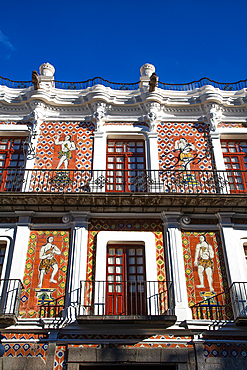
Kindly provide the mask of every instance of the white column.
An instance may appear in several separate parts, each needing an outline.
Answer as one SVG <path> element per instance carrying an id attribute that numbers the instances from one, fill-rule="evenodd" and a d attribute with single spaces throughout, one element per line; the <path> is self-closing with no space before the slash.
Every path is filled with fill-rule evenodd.
<path id="1" fill-rule="evenodd" d="M 94 137 L 94 144 L 93 163 L 93 169 L 96 170 L 105 170 L 106 168 L 106 134 L 103 132 L 95 132 Z"/>
<path id="2" fill-rule="evenodd" d="M 165 249 L 166 261 L 167 279 L 173 282 L 174 293 L 175 311 L 176 316 L 178 321 L 182 321 L 187 320 L 192 318 L 191 310 L 188 305 L 187 291 L 185 273 L 183 253 L 181 232 L 178 227 L 178 221 L 182 214 L 178 212 L 162 212 L 161 217 L 163 221 L 164 229 Z"/>
<path id="3" fill-rule="evenodd" d="M 150 164 L 150 170 L 157 170 L 159 169 L 158 152 L 158 145 L 157 140 L 158 136 L 157 132 L 149 132 L 148 134 L 147 132 L 149 142 L 149 146 Z"/>
<path id="4" fill-rule="evenodd" d="M 80 290 L 80 282 L 86 280 L 87 253 L 88 235 L 88 221 L 90 217 L 90 212 L 71 211 L 71 214 L 74 220 L 73 224 L 71 240 L 70 261 L 70 267 L 69 265 L 67 280 L 68 278 L 68 295 L 67 302 L 68 310 L 67 315 L 70 319 L 75 320 L 76 318 L 76 314 L 78 311 L 79 306 Z"/>
<path id="5" fill-rule="evenodd" d="M 15 237 L 13 255 L 11 267 L 10 272 L 9 279 L 20 279 L 22 282 L 24 274 L 26 257 L 30 232 L 29 224 L 30 222 L 30 218 L 33 212 L 21 211 L 17 211 L 16 213 L 19 217 L 19 221 L 17 225 L 16 235 Z"/>
<path id="6" fill-rule="evenodd" d="M 217 171 L 224 171 L 225 169 L 224 160 L 223 156 L 222 151 L 220 140 L 220 134 L 216 132 L 210 132 L 210 134 L 212 142 L 214 157 Z"/>
<path id="7" fill-rule="evenodd" d="M 31 137 L 30 144 L 31 144 L 34 151 L 35 152 L 31 154 L 31 158 L 29 154 L 26 159 L 25 168 L 26 170 L 24 176 L 24 181 L 22 189 L 23 192 L 28 192 L 32 183 L 32 177 L 33 171 L 30 171 L 34 168 L 36 157 L 35 157 L 37 146 L 38 140 L 40 133 L 40 127 L 42 123 L 42 121 L 39 117 L 39 113 L 38 112 L 34 110 L 33 113 L 35 119 L 33 123 L 33 133 L 31 132 L 28 134 L 32 136 Z"/>
<path id="8" fill-rule="evenodd" d="M 246 263 L 244 257 L 242 259 L 243 253 L 239 253 L 239 248 L 241 247 L 239 242 L 239 238 L 236 237 L 236 231 L 234 231 L 233 226 L 231 222 L 231 218 L 235 213 L 231 213 L 222 212 L 217 214 L 219 220 L 219 224 L 220 228 L 224 254 L 226 266 L 229 285 L 230 285 L 234 282 L 247 282 L 247 272 Z"/>

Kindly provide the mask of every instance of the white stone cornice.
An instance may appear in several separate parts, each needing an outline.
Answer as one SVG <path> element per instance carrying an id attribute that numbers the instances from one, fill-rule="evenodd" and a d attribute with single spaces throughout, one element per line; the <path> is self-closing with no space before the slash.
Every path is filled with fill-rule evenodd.
<path id="1" fill-rule="evenodd" d="M 11 89 L 4 86 L 0 86 L 0 120 L 17 121 L 25 119 L 34 111 L 39 113 L 40 119 L 45 120 L 91 121 L 96 119 L 95 113 L 97 117 L 101 116 L 100 122 L 115 122 L 126 121 L 140 122 L 144 121 L 149 123 L 151 130 L 155 129 L 157 122 L 162 121 L 169 121 L 174 122 L 178 120 L 184 122 L 188 121 L 195 122 L 210 121 L 210 117 L 206 117 L 214 108 L 221 113 L 220 122 L 247 122 L 247 93 L 245 89 L 238 91 L 222 91 L 211 86 L 207 86 L 191 91 L 169 91 L 158 88 L 152 93 L 147 91 L 143 92 L 139 90 L 115 90 L 101 85 L 97 85 L 83 90 L 65 90 L 57 89 L 47 86 L 38 90 L 26 89 Z"/>

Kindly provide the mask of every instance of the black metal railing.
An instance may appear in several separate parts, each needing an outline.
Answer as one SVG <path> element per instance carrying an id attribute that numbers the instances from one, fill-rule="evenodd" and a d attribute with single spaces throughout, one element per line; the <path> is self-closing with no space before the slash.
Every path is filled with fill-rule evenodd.
<path id="1" fill-rule="evenodd" d="M 230 293 L 232 302 L 234 317 L 235 320 L 245 320 L 247 324 L 247 282 L 235 282 L 231 285 L 230 289 Z"/>
<path id="2" fill-rule="evenodd" d="M 29 87 L 32 86 L 32 81 L 14 81 L 7 78 L 4 78 L 0 76 L 0 86 L 6 86 L 10 88 L 19 89 L 24 89 Z"/>
<path id="3" fill-rule="evenodd" d="M 20 302 L 21 294 L 23 287 L 22 282 L 18 279 L 1 279 L 0 282 L 0 315 L 13 315 L 18 316 Z"/>
<path id="4" fill-rule="evenodd" d="M 64 302 L 65 300 L 65 296 L 61 297 L 60 297 L 51 302 L 40 305 L 37 307 L 39 310 L 39 314 L 40 318 L 49 318 L 62 317 L 63 311 L 65 307 Z"/>
<path id="5" fill-rule="evenodd" d="M 121 315 L 142 315 L 146 316 L 161 315 L 174 315 L 174 303 L 172 286 L 172 282 L 162 281 L 131 281 L 81 281 L 80 298 L 80 304 L 79 315 L 108 315 L 112 316 Z"/>
<path id="6" fill-rule="evenodd" d="M 189 91 L 209 85 L 224 91 L 237 91 L 247 87 L 247 79 L 234 82 L 228 82 L 224 83 L 215 81 L 205 77 L 198 80 L 187 83 L 173 84 L 175 83 L 166 83 L 158 81 L 158 87 L 165 90 L 178 91 Z M 111 82 L 100 77 L 96 77 L 94 78 L 79 82 L 75 82 L 55 81 L 55 86 L 57 89 L 74 90 L 83 90 L 89 87 L 97 85 L 102 85 L 109 88 L 116 90 L 138 90 L 140 87 L 140 82 L 130 83 L 125 83 Z M 32 81 L 13 81 L 7 78 L 0 77 L 0 85 L 5 86 L 12 88 L 19 89 L 23 89 L 32 86 Z"/>
<path id="7" fill-rule="evenodd" d="M 216 295 L 212 295 L 211 297 L 191 306 L 192 314 L 193 319 L 210 320 L 233 320 L 234 319 L 229 289 L 228 290 Z"/>
<path id="8" fill-rule="evenodd" d="M 97 85 L 102 85 L 106 87 L 110 87 L 111 89 L 118 90 L 138 90 L 139 88 L 139 82 L 131 83 L 119 83 L 111 82 L 100 77 L 95 77 L 95 78 L 80 82 L 73 82 L 55 81 L 55 87 L 59 89 L 74 90 L 81 90 Z"/>
<path id="9" fill-rule="evenodd" d="M 227 83 L 223 83 L 212 80 L 208 78 L 204 77 L 199 80 L 190 82 L 189 83 L 175 84 L 171 84 L 160 82 L 158 82 L 158 87 L 165 90 L 180 91 L 187 91 L 194 90 L 194 89 L 209 85 L 224 91 L 235 91 L 240 90 L 244 88 L 247 88 L 247 79 L 245 80 L 241 80 L 237 82 Z"/>
<path id="10" fill-rule="evenodd" d="M 33 169 L 34 170 L 14 169 L 6 169 L 0 171 L 0 192 L 23 192 L 52 193 L 56 192 L 75 193 L 102 193 L 106 192 L 113 193 L 127 192 L 138 193 L 190 194 L 245 194 L 247 189 L 247 171 L 233 170 L 221 171 L 205 170 L 203 171 L 165 170 L 79 170 Z"/>

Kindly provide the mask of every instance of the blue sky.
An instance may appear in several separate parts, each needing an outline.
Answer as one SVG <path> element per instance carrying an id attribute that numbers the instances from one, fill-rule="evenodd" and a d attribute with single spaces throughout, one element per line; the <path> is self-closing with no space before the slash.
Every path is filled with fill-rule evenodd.
<path id="1" fill-rule="evenodd" d="M 222 82 L 233 82 L 247 78 L 247 47 L 246 43 L 247 25 L 247 0 L 207 0 L 201 1 L 189 0 L 185 1 L 149 0 L 106 0 L 76 1 L 52 0 L 48 2 L 7 0 L 1 7 L 0 20 L 0 76 L 15 80 L 30 80 L 32 70 L 37 70 L 41 64 L 48 61 L 56 67 L 55 79 L 62 81 L 81 81 L 98 76 L 114 82 L 135 82 L 139 80 L 141 66 L 146 62 L 154 64 L 160 81 L 171 83 L 188 82 L 206 77 Z"/>

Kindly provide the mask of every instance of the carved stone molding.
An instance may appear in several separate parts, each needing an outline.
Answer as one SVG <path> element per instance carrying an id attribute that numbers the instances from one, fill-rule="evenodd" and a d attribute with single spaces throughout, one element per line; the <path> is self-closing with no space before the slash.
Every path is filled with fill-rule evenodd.
<path id="1" fill-rule="evenodd" d="M 205 117 L 205 121 L 208 123 L 210 130 L 214 132 L 217 131 L 218 124 L 221 122 L 222 115 L 222 111 L 221 106 L 220 106 L 217 104 L 209 104 L 205 106 L 205 109 L 207 113 Z"/>

